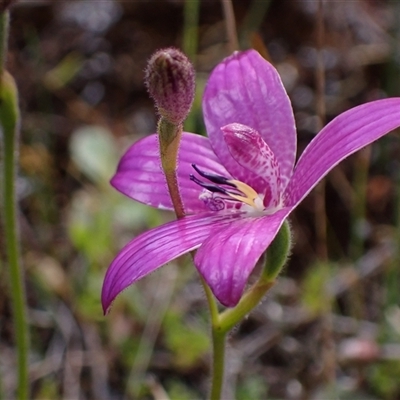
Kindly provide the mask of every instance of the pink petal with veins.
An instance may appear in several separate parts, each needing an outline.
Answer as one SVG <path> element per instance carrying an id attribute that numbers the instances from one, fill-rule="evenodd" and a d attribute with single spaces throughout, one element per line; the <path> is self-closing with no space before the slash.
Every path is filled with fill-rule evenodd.
<path id="1" fill-rule="evenodd" d="M 236 305 L 240 299 L 249 277 L 259 259 L 276 235 L 291 209 L 285 208 L 273 214 L 256 218 L 243 218 L 235 220 L 231 224 L 221 227 L 213 227 L 209 236 L 198 250 L 195 257 L 195 264 L 218 300 L 225 306 L 232 307 Z"/>
<path id="2" fill-rule="evenodd" d="M 158 208 L 172 210 L 173 209 L 164 174 L 161 167 L 159 151 L 158 135 L 151 135 L 136 142 L 126 152 L 119 163 L 117 171 L 111 181 L 112 186 L 127 196 L 142 203 Z M 220 163 L 211 148 L 207 138 L 190 133 L 183 133 L 178 156 L 178 169 L 177 173 L 181 196 L 187 213 L 195 213 L 208 211 L 203 201 L 198 199 L 202 189 L 188 178 L 194 171 L 191 164 L 195 163 L 203 170 L 230 178 L 230 174 Z"/>
<path id="3" fill-rule="evenodd" d="M 143 233 L 132 240 L 121 250 L 108 269 L 104 280 L 102 292 L 102 302 L 104 313 L 108 310 L 115 297 L 134 282 L 151 273 L 163 265 L 176 258 L 199 247 L 208 236 L 212 228 L 221 228 L 230 224 L 236 219 L 241 218 L 239 213 L 232 214 L 208 213 L 190 216 L 163 225 Z"/>
<path id="4" fill-rule="evenodd" d="M 287 188 L 285 205 L 296 206 L 332 168 L 345 158 L 391 131 L 400 126 L 400 98 L 390 98 L 367 103 L 351 109 L 341 114 L 324 127 L 310 143 L 301 156 L 297 164 L 292 178 Z"/>
<path id="5" fill-rule="evenodd" d="M 283 188 L 288 184 L 292 172 L 296 154 L 296 135 L 295 124 L 292 107 L 279 75 L 274 67 L 253 50 L 242 52 L 236 52 L 222 61 L 212 72 L 205 89 L 203 100 L 203 111 L 205 123 L 212 147 L 221 162 L 236 179 L 245 180 L 249 173 L 232 158 L 222 136 L 221 127 L 231 123 L 239 123 L 250 127 L 259 132 L 274 154 L 279 163 Z"/>

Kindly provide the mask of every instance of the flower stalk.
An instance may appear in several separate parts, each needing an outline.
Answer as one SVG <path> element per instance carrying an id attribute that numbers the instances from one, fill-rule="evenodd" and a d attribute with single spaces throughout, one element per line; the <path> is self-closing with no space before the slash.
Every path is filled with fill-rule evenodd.
<path id="1" fill-rule="evenodd" d="M 221 398 L 224 380 L 225 362 L 225 351 L 226 333 L 218 329 L 213 323 L 212 328 L 213 357 L 212 360 L 212 384 L 211 389 L 210 400 L 220 400 Z"/>

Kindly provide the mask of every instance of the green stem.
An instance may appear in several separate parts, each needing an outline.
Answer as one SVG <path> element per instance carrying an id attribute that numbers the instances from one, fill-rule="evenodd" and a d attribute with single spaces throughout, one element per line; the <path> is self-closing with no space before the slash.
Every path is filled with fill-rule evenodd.
<path id="1" fill-rule="evenodd" d="M 200 275 L 201 282 L 203 286 L 206 296 L 206 297 L 209 307 L 212 323 L 213 325 L 218 323 L 219 315 L 218 308 L 213 294 L 210 288 L 203 278 Z M 194 254 L 193 252 L 193 256 L 194 258 Z"/>
<path id="2" fill-rule="evenodd" d="M 221 398 L 222 391 L 224 379 L 225 352 L 225 346 L 226 332 L 219 331 L 219 324 L 215 325 L 213 324 L 212 328 L 213 350 L 213 357 L 212 366 L 213 370 L 212 375 L 212 384 L 211 391 L 210 400 L 220 400 Z"/>
<path id="3" fill-rule="evenodd" d="M 182 42 L 183 51 L 195 66 L 198 47 L 198 25 L 200 5 L 200 0 L 185 0 L 184 9 L 183 44 Z M 196 132 L 196 126 L 201 107 L 202 89 L 196 84 L 195 97 L 191 112 L 190 112 L 185 121 L 185 130 L 189 132 Z"/>
<path id="4" fill-rule="evenodd" d="M 0 110 L 0 121 L 3 140 L 3 213 L 4 230 L 9 270 L 10 282 L 10 291 L 14 323 L 14 332 L 16 337 L 16 341 L 18 362 L 18 377 L 17 398 L 21 400 L 29 399 L 28 362 L 28 350 L 29 346 L 27 317 L 26 314 L 26 299 L 23 274 L 20 263 L 19 238 L 17 224 L 16 193 L 15 187 L 16 169 L 16 161 L 18 150 L 19 113 L 18 106 L 17 91 L 13 77 L 6 72 L 3 72 L 1 83 Z"/>
<path id="5" fill-rule="evenodd" d="M 229 52 L 232 53 L 239 49 L 239 45 L 236 27 L 236 22 L 232 2 L 232 0 L 221 0 L 224 16 L 226 28 L 227 37 L 228 45 Z"/>
<path id="6" fill-rule="evenodd" d="M 255 307 L 256 307 L 265 295 L 268 290 L 274 285 L 275 281 L 266 281 L 264 277 L 260 277 L 256 284 L 253 285 L 243 296 L 237 305 L 233 308 L 227 309 L 222 313 L 220 315 L 220 319 L 219 330 L 223 333 L 227 333 L 238 323 Z"/>
<path id="7" fill-rule="evenodd" d="M 203 278 L 201 276 L 201 281 L 205 292 L 210 312 L 211 319 L 212 333 L 213 356 L 212 359 L 212 379 L 210 399 L 213 400 L 220 400 L 222 390 L 224 373 L 225 355 L 225 340 L 226 332 L 221 332 L 220 327 L 218 307 L 213 294 L 211 290 Z"/>

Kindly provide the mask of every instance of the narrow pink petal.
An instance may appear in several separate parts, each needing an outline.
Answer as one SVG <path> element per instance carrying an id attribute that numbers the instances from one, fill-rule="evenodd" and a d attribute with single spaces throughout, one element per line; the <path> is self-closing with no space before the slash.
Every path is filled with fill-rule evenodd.
<path id="1" fill-rule="evenodd" d="M 296 136 L 295 123 L 291 104 L 277 72 L 274 67 L 253 50 L 242 52 L 237 52 L 220 63 L 213 71 L 206 86 L 203 101 L 203 110 L 206 128 L 213 148 L 222 163 L 234 177 L 238 179 L 238 166 L 231 156 L 223 140 L 220 128 L 231 123 L 240 123 L 248 126 L 258 131 L 275 155 L 280 165 L 283 188 L 288 184 L 292 172 L 296 154 Z"/>
<path id="2" fill-rule="evenodd" d="M 293 206 L 297 205 L 330 170 L 346 157 L 376 140 L 396 128 L 400 127 L 400 98 L 391 98 L 371 102 L 354 108 L 343 113 L 330 122 L 311 142 L 300 157 L 286 192 L 286 205 Z"/>
<path id="3" fill-rule="evenodd" d="M 112 302 L 118 294 L 134 282 L 151 273 L 163 265 L 180 256 L 198 247 L 206 239 L 209 234 L 211 227 L 220 228 L 229 223 L 236 218 L 240 218 L 240 213 L 233 214 L 207 213 L 187 217 L 166 224 L 148 231 L 140 235 L 127 244 L 120 252 L 114 260 L 108 269 L 104 280 L 102 292 L 102 303 L 104 312 L 107 312 Z"/>
<path id="4" fill-rule="evenodd" d="M 285 219 L 290 212 L 292 208 L 284 208 L 272 215 L 260 217 L 244 218 L 233 221 L 227 226 L 213 228 L 209 236 L 198 250 L 195 257 L 195 264 L 217 298 L 225 306 L 232 307 L 236 305 L 241 297 L 248 279 L 257 262 L 274 238 Z"/>
<path id="5" fill-rule="evenodd" d="M 159 208 L 172 210 L 173 209 L 166 182 L 160 163 L 158 135 L 151 135 L 133 144 L 121 159 L 116 173 L 110 182 L 115 188 L 127 196 L 143 203 Z M 190 133 L 183 133 L 179 150 L 178 181 L 186 213 L 194 213 L 207 210 L 203 201 L 198 199 L 202 189 L 188 178 L 193 172 L 192 163 L 196 164 L 205 171 L 229 177 L 229 173 L 220 163 L 211 148 L 207 138 Z"/>
<path id="6" fill-rule="evenodd" d="M 264 202 L 264 207 L 277 207 L 280 203 L 282 191 L 282 186 L 279 166 L 274 154 L 257 131 L 242 124 L 230 124 L 222 128 L 225 141 L 232 156 L 244 169 L 246 174 L 237 178 L 249 185 L 259 193 L 265 195 Z"/>

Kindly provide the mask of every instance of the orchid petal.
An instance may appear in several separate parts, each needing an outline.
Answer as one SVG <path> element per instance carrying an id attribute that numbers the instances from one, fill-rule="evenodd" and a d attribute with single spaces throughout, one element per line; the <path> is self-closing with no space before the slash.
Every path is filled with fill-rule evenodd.
<path id="1" fill-rule="evenodd" d="M 346 157 L 376 140 L 392 130 L 400 126 L 400 98 L 390 98 L 367 103 L 349 110 L 341 114 L 324 127 L 320 132 L 310 143 L 300 157 L 287 190 L 285 203 L 289 206 L 296 206 L 330 170 Z"/>
<path id="2" fill-rule="evenodd" d="M 213 149 L 222 163 L 236 179 L 244 180 L 248 173 L 232 158 L 222 137 L 221 127 L 231 123 L 239 123 L 249 126 L 258 131 L 277 158 L 280 168 L 283 188 L 288 184 L 292 172 L 296 154 L 296 134 L 294 118 L 291 104 L 278 74 L 274 67 L 253 50 L 243 52 L 237 52 L 220 63 L 213 71 L 206 86 L 203 101 L 203 110 L 206 127 Z"/>
<path id="3" fill-rule="evenodd" d="M 180 256 L 200 246 L 203 241 L 208 237 L 211 227 L 216 228 L 221 228 L 236 218 L 240 218 L 240 213 L 232 214 L 208 213 L 189 216 L 166 224 L 145 232 L 128 243 L 120 252 L 114 260 L 107 271 L 104 281 L 102 292 L 102 303 L 104 312 L 107 312 L 112 302 L 119 293 L 136 281 L 151 273 L 163 265 Z"/>
<path id="4" fill-rule="evenodd" d="M 121 159 L 116 173 L 110 183 L 120 192 L 133 199 L 151 206 L 163 209 L 173 210 L 173 208 L 164 174 L 161 165 L 159 152 L 158 135 L 151 135 L 133 144 Z M 193 163 L 203 170 L 230 178 L 229 174 L 220 163 L 211 148 L 207 138 L 190 133 L 183 133 L 179 149 L 177 174 L 181 197 L 187 213 L 196 213 L 208 210 L 204 202 L 198 199 L 202 189 L 188 178 L 194 171 L 191 165 Z"/>
<path id="5" fill-rule="evenodd" d="M 291 208 L 280 209 L 276 214 L 259 217 L 251 217 L 234 220 L 227 226 L 214 228 L 197 252 L 194 260 L 196 266 L 219 301 L 225 306 L 232 307 L 236 305 L 241 297 L 248 279 L 258 260 L 275 237 L 285 219 L 290 212 Z"/>
<path id="6" fill-rule="evenodd" d="M 274 207 L 280 205 L 281 195 L 281 181 L 279 165 L 273 153 L 258 132 L 253 129 L 241 124 L 230 124 L 220 129 L 223 131 L 225 141 L 232 156 L 237 162 L 249 172 L 255 171 L 257 175 L 257 180 L 252 180 L 248 177 L 243 181 L 249 185 L 259 193 L 265 194 L 264 203 L 265 208 Z"/>

